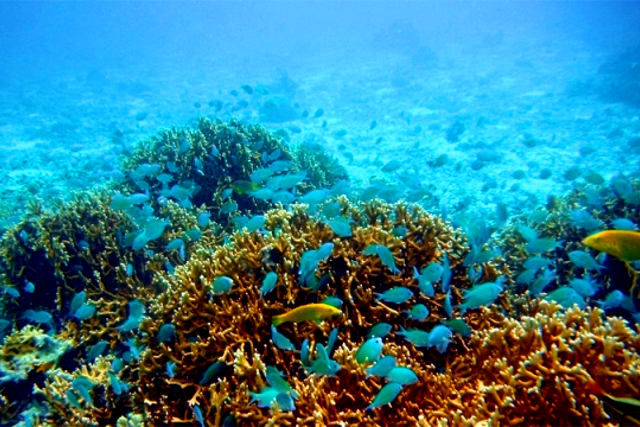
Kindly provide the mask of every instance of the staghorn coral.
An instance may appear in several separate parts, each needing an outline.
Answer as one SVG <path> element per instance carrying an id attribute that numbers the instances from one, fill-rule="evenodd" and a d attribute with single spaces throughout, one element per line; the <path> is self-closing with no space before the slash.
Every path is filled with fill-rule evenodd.
<path id="1" fill-rule="evenodd" d="M 222 206 L 230 200 L 237 204 L 238 214 L 249 214 L 263 211 L 275 206 L 273 202 L 252 197 L 249 193 L 259 188 L 258 183 L 251 182 L 251 173 L 277 160 L 292 162 L 291 172 L 306 171 L 309 179 L 300 186 L 302 191 L 331 186 L 339 180 L 347 177 L 345 170 L 320 147 L 299 147 L 293 151 L 260 126 L 246 126 L 235 120 L 228 123 L 201 118 L 194 129 L 185 128 L 167 130 L 139 144 L 132 155 L 124 160 L 123 170 L 127 175 L 126 184 L 129 190 L 150 192 L 153 200 L 163 197 L 172 197 L 187 204 L 204 205 L 211 211 L 213 220 L 226 227 L 236 212 L 227 212 Z M 184 197 L 176 192 L 177 187 L 190 188 L 190 197 Z M 159 179 L 162 174 L 167 181 Z"/>
<path id="2" fill-rule="evenodd" d="M 266 213 L 266 233 L 235 233 L 228 245 L 197 250 L 185 266 L 177 268 L 175 276 L 164 276 L 160 279 L 167 291 L 158 297 L 152 309 L 154 315 L 143 323 L 148 345 L 140 364 L 140 386 L 147 413 L 157 424 L 192 419 L 195 404 L 210 420 L 231 417 L 242 423 L 296 424 L 313 420 L 318 423 L 381 421 L 386 410 L 364 412 L 381 385 L 380 379 L 366 378 L 365 369 L 354 361 L 354 355 L 372 325 L 385 321 L 397 326 L 383 348 L 424 376 L 425 369 L 442 369 L 446 360 L 433 350 L 424 352 L 410 344 L 397 334 L 398 326 L 417 327 L 418 323 L 405 318 L 402 312 L 410 303 L 392 307 L 375 299 L 373 294 L 393 286 L 405 286 L 415 290 L 415 301 L 428 305 L 431 316 L 423 327 L 429 329 L 446 317 L 443 307 L 444 293 L 429 298 L 419 293 L 413 275 L 413 266 L 421 267 L 448 255 L 453 274 L 451 290 L 454 300 L 459 302 L 461 289 L 471 285 L 462 263 L 468 249 L 461 234 L 417 207 L 402 204 L 390 205 L 376 202 L 353 206 L 343 197 L 340 202 L 343 215 L 350 215 L 353 221 L 353 236 L 341 239 L 324 223 L 308 215 L 303 206 L 294 205 L 292 211 L 274 210 Z M 343 316 L 320 323 L 285 324 L 279 329 L 299 347 L 305 338 L 313 346 L 325 342 L 332 327 L 337 327 L 339 347 L 333 357 L 343 367 L 334 378 L 306 376 L 300 361 L 292 359 L 292 353 L 280 350 L 271 342 L 270 325 L 273 316 L 301 304 L 320 301 L 331 295 L 341 298 Z M 294 412 L 260 409 L 250 401 L 249 391 L 255 392 L 265 385 L 263 374 L 265 365 L 277 366 L 301 395 Z M 333 251 L 326 261 L 321 262 L 314 273 L 322 284 L 318 291 L 299 285 L 300 255 L 327 242 L 333 242 Z M 365 256 L 361 253 L 373 242 L 391 249 L 400 273 L 395 274 L 376 257 Z M 278 283 L 273 293 L 260 297 L 260 283 L 268 271 L 277 271 Z M 234 281 L 229 293 L 213 295 L 210 287 L 215 278 L 225 275 Z M 177 338 L 169 343 L 159 343 L 154 338 L 162 324 L 174 324 Z M 225 366 L 210 383 L 201 379 L 209 365 L 221 361 Z M 483 264 L 484 280 L 494 280 L 499 274 L 491 263 Z M 407 233 L 402 239 L 391 234 L 394 227 L 407 227 Z M 166 372 L 166 363 L 176 363 L 175 376 L 169 379 Z M 464 347 L 459 342 L 448 354 L 457 354 Z"/>

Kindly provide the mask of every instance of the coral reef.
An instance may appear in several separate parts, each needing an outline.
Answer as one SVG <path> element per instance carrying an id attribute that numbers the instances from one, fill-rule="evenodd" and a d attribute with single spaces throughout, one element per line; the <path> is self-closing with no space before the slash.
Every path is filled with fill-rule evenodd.
<path id="1" fill-rule="evenodd" d="M 355 206 L 340 198 L 340 214 L 352 218 L 353 236 L 341 239 L 328 225 L 309 216 L 302 206 L 294 205 L 292 211 L 278 210 L 266 212 L 266 233 L 234 233 L 230 245 L 199 250 L 186 265 L 177 269 L 174 276 L 164 275 L 166 292 L 158 297 L 152 309 L 154 315 L 142 325 L 150 339 L 140 367 L 140 387 L 148 413 L 156 424 L 192 419 L 195 404 L 209 418 L 232 417 L 241 423 L 263 423 L 268 422 L 294 424 L 312 421 L 324 424 L 341 421 L 349 422 L 383 420 L 379 413 L 366 413 L 365 409 L 380 388 L 380 381 L 366 376 L 364 369 L 355 362 L 354 355 L 373 325 L 383 321 L 394 325 L 393 335 L 384 341 L 384 351 L 419 372 L 429 365 L 444 366 L 444 359 L 434 351 L 424 352 L 401 337 L 399 326 L 430 329 L 449 316 L 443 306 L 446 294 L 441 291 L 430 297 L 420 292 L 413 276 L 413 266 L 422 267 L 447 256 L 452 274 L 450 289 L 455 303 L 461 299 L 461 289 L 472 286 L 461 263 L 467 250 L 463 236 L 415 206 L 374 203 Z M 314 346 L 327 341 L 331 329 L 336 326 L 338 347 L 333 357 L 342 368 L 335 376 L 305 375 L 303 362 L 291 358 L 299 353 L 282 350 L 271 339 L 270 325 L 272 317 L 304 303 L 324 301 L 328 297 L 340 298 L 343 316 L 325 320 L 322 324 L 304 323 L 282 325 L 278 328 L 298 350 L 306 339 Z M 249 392 L 257 392 L 266 384 L 263 376 L 266 365 L 276 367 L 283 372 L 299 395 L 294 413 L 258 409 Z M 317 288 L 300 282 L 304 254 L 328 242 L 333 245 L 331 255 L 317 265 L 312 274 L 320 282 Z M 410 302 L 393 304 L 376 299 L 375 294 L 400 285 L 414 291 Z M 382 258 L 367 256 L 362 252 L 373 243 L 389 248 L 398 271 L 392 271 Z M 424 323 L 408 319 L 403 311 L 415 303 L 424 303 L 432 314 Z M 225 294 L 212 294 L 211 283 L 219 276 L 231 277 L 234 286 Z M 279 282 L 270 294 L 261 297 L 262 280 L 269 271 L 277 272 Z M 159 342 L 154 338 L 162 326 L 169 323 L 175 327 L 176 337 L 170 342 Z M 214 362 L 223 366 L 210 384 L 200 379 Z M 493 280 L 500 274 L 489 262 L 483 265 L 483 280 Z M 167 379 L 167 363 L 175 365 L 175 376 Z M 406 234 L 399 238 L 391 233 L 399 227 L 406 227 Z M 458 353 L 463 345 L 452 346 L 451 354 Z"/>

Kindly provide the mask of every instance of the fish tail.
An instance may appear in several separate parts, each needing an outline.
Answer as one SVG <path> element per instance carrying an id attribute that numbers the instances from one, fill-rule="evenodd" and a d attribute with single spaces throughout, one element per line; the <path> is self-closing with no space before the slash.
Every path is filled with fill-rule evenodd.
<path id="1" fill-rule="evenodd" d="M 284 321 L 284 320 L 282 315 L 277 315 L 272 318 L 272 325 L 276 327 L 283 323 Z"/>

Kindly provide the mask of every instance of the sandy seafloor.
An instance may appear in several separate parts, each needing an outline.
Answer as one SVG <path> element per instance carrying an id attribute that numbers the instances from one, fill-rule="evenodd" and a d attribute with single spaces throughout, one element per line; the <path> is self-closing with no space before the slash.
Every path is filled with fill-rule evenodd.
<path id="1" fill-rule="evenodd" d="M 200 115 L 228 120 L 231 116 L 250 123 L 259 123 L 272 130 L 286 129 L 292 144 L 320 143 L 347 168 L 354 192 L 385 182 L 384 198 L 418 201 L 437 214 L 494 217 L 497 203 L 503 203 L 510 215 L 532 209 L 551 195 L 562 195 L 593 170 L 606 180 L 619 173 L 630 175 L 638 173 L 637 153 L 630 152 L 629 141 L 640 134 L 640 109 L 609 101 L 584 88 L 610 54 L 575 41 L 539 42 L 499 40 L 479 40 L 476 46 L 450 44 L 433 47 L 433 57 L 391 47 L 364 54 L 355 46 L 350 53 L 297 61 L 287 56 L 243 56 L 243 52 L 218 52 L 207 58 L 167 57 L 150 65 L 125 57 L 116 67 L 66 67 L 53 64 L 31 64 L 43 71 L 27 75 L 5 70 L 0 76 L 3 89 L 0 98 L 0 226 L 10 226 L 23 214 L 26 201 L 36 196 L 48 203 L 120 175 L 118 159 L 140 140 L 168 127 L 189 125 Z M 290 99 L 298 118 L 270 124 L 258 111 L 267 98 L 278 95 Z M 457 142 L 447 141 L 446 132 L 457 121 L 465 127 Z M 240 85 L 267 88 L 269 95 L 247 94 Z M 393 159 L 403 162 L 401 167 L 388 173 L 381 167 Z M 577 167 L 581 174 L 575 181 L 564 176 L 571 167 Z M 550 178 L 540 178 L 543 169 L 551 171 Z M 444 153 L 447 157 L 443 165 L 435 161 Z M 319 108 L 325 112 L 321 117 L 312 117 Z M 218 110 L 215 101 L 223 102 Z"/>

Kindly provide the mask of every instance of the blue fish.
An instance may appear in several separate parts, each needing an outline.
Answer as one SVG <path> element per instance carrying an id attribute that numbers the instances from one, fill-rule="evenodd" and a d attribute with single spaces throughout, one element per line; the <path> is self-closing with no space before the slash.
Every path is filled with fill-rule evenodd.
<path id="1" fill-rule="evenodd" d="M 405 287 L 400 286 L 396 287 L 393 287 L 382 293 L 374 293 L 380 300 L 396 304 L 401 304 L 407 301 L 413 297 L 413 292 L 409 289 Z"/>
<path id="2" fill-rule="evenodd" d="M 392 402 L 402 390 L 402 385 L 394 382 L 390 382 L 381 388 L 379 392 L 375 397 L 373 401 L 365 410 L 371 410 L 383 406 Z"/>
<path id="3" fill-rule="evenodd" d="M 425 320 L 429 315 L 429 309 L 423 304 L 415 304 L 410 310 L 406 311 L 410 319 L 415 320 L 420 322 Z"/>
<path id="4" fill-rule="evenodd" d="M 474 309 L 486 305 L 492 304 L 498 296 L 503 291 L 503 287 L 500 279 L 495 282 L 490 282 L 477 285 L 467 290 L 465 290 L 463 300 L 465 301 L 459 306 L 463 314 L 469 309 Z"/>
<path id="5" fill-rule="evenodd" d="M 448 346 L 451 340 L 452 332 L 447 326 L 443 325 L 437 325 L 429 332 L 427 344 L 428 347 L 435 347 L 440 354 L 446 352 Z"/>
<path id="6" fill-rule="evenodd" d="M 443 253 L 442 271 L 441 286 L 442 292 L 446 293 L 449 291 L 449 287 L 452 276 L 452 274 L 447 254 Z"/>
<path id="7" fill-rule="evenodd" d="M 402 327 L 400 327 L 400 332 L 399 330 L 398 335 L 402 336 L 408 341 L 416 347 L 427 347 L 429 342 L 429 333 L 422 330 L 416 329 L 405 329 Z"/>
<path id="8" fill-rule="evenodd" d="M 370 376 L 385 377 L 396 365 L 396 360 L 394 356 L 387 355 L 378 360 L 375 365 L 370 368 L 366 369 L 367 377 Z"/>
<path id="9" fill-rule="evenodd" d="M 386 375 L 386 379 L 389 381 L 399 383 L 397 384 L 406 385 L 415 384 L 418 380 L 418 378 L 414 372 L 409 368 L 401 366 L 396 366 L 391 369 Z"/>
<path id="10" fill-rule="evenodd" d="M 378 337 L 382 338 L 384 337 L 391 331 L 392 327 L 393 326 L 388 323 L 384 322 L 380 322 L 371 327 L 371 328 L 367 335 L 367 338 Z"/>
<path id="11" fill-rule="evenodd" d="M 285 336 L 277 331 L 276 327 L 271 324 L 272 340 L 277 347 L 282 350 L 289 351 L 294 351 L 295 347 L 293 343 Z"/>
<path id="12" fill-rule="evenodd" d="M 605 267 L 598 264 L 592 256 L 588 253 L 580 250 L 576 250 L 569 252 L 569 259 L 578 267 L 583 268 L 588 271 L 595 270 L 599 271 Z"/>
<path id="13" fill-rule="evenodd" d="M 374 337 L 365 341 L 359 348 L 356 353 L 355 358 L 358 363 L 361 364 L 377 361 L 380 358 L 383 347 L 382 339 L 379 337 Z"/>
<path id="14" fill-rule="evenodd" d="M 278 278 L 277 273 L 273 272 L 268 272 L 263 280 L 262 285 L 260 291 L 261 295 L 265 295 L 272 291 L 275 287 L 277 283 Z"/>
<path id="15" fill-rule="evenodd" d="M 435 294 L 435 290 L 431 281 L 425 279 L 424 275 L 420 275 L 414 265 L 414 278 L 418 280 L 418 285 L 420 292 L 426 296 L 432 298 Z"/>
<path id="16" fill-rule="evenodd" d="M 233 280 L 229 277 L 224 275 L 218 277 L 212 282 L 211 289 L 215 295 L 219 295 L 228 292 L 232 288 L 233 284 Z"/>

